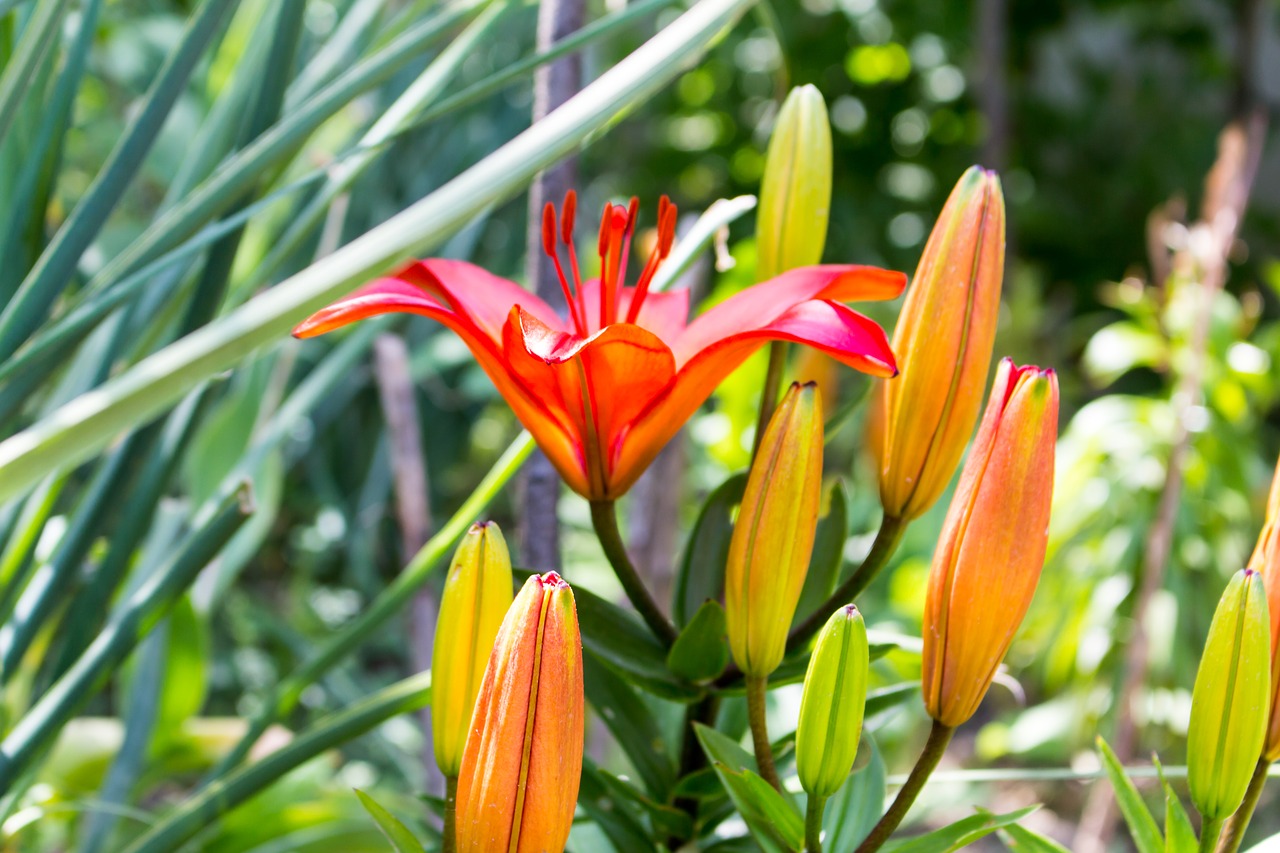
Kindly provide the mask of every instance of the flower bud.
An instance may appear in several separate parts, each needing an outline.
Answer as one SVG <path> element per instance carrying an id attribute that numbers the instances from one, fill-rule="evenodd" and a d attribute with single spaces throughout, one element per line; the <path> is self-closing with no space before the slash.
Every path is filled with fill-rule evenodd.
<path id="1" fill-rule="evenodd" d="M 1232 577 L 1214 613 L 1194 686 L 1187 740 L 1188 782 L 1192 802 L 1204 818 L 1211 820 L 1225 819 L 1239 809 L 1257 764 L 1266 736 L 1270 695 L 1269 622 L 1266 595 L 1260 574 L 1246 568 Z"/>
<path id="2" fill-rule="evenodd" d="M 994 344 L 1003 272 L 1005 233 L 1005 213 L 999 178 L 993 173 L 973 166 L 961 177 L 934 226 L 909 289 L 891 343 L 901 375 L 879 387 L 884 424 L 880 457 L 880 496 L 886 515 L 907 519 L 918 517 L 934 504 L 946 488 L 962 456 L 980 410 Z"/>
<path id="3" fill-rule="evenodd" d="M 814 384 L 792 385 L 768 424 L 750 471 L 734 529 L 727 559 L 725 589 L 727 627 L 731 650 L 738 667 L 749 676 L 764 678 L 782 661 L 789 629 L 801 593 L 814 542 L 820 499 L 823 441 L 821 397 Z"/>
<path id="4" fill-rule="evenodd" d="M 815 86 L 805 85 L 792 90 L 782 106 L 769 142 L 760 195 L 757 222 L 757 278 L 762 281 L 794 268 L 818 263 L 821 259 L 827 234 L 832 182 L 832 140 L 825 102 Z"/>
<path id="5" fill-rule="evenodd" d="M 1269 763 L 1280 759 L 1280 464 L 1273 479 L 1264 526 L 1247 567 L 1260 574 L 1267 596 L 1270 621 L 1271 682 L 1271 697 L 1268 730 L 1263 756 Z"/>
<path id="6" fill-rule="evenodd" d="M 490 521 L 472 525 L 457 549 L 445 582 L 435 634 L 432 664 L 432 708 L 433 744 L 436 762 L 446 777 L 458 776 L 475 702 L 496 636 L 512 600 L 512 568 L 508 549 L 498 526 Z"/>
<path id="7" fill-rule="evenodd" d="M 831 616 L 820 633 L 806 673 L 796 734 L 796 767 L 802 787 L 811 796 L 825 799 L 836 793 L 850 773 L 856 756 L 864 716 L 869 662 L 868 642 L 863 618 L 856 607 L 851 604 L 839 609 Z"/>
<path id="8" fill-rule="evenodd" d="M 992 393 L 948 512 L 931 567 L 923 620 L 922 690 L 927 710 L 936 721 L 953 728 L 968 720 L 980 704 L 1029 607 L 1043 567 L 1051 505 L 1058 412 L 1058 383 L 1053 370 L 1015 366 L 1009 358 L 1000 363 Z"/>
<path id="9" fill-rule="evenodd" d="M 569 585 L 553 572 L 528 579 L 507 613 L 490 656 L 473 716 L 458 781 L 456 824 L 458 853 L 559 853 L 564 849 L 573 819 L 582 766 L 584 727 L 584 703 L 581 643 L 574 598 Z"/>

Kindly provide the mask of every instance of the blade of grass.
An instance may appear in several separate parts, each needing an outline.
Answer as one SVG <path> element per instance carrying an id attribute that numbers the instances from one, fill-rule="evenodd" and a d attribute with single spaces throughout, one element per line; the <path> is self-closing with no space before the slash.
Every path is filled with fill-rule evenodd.
<path id="1" fill-rule="evenodd" d="M 363 702 L 323 720 L 261 760 L 234 773 L 221 783 L 207 788 L 179 806 L 127 849 L 126 853 L 159 853 L 177 849 L 201 829 L 266 787 L 286 773 L 319 754 L 349 741 L 388 719 L 415 711 L 430 703 L 430 673 L 421 673 L 379 690 Z"/>
<path id="2" fill-rule="evenodd" d="M 512 197 L 537 172 L 597 134 L 677 76 L 750 7 L 751 0 L 703 0 L 542 121 L 408 209 L 219 320 L 151 356 L 93 392 L 79 397 L 23 432 L 0 443 L 0 499 L 19 493 L 47 474 L 90 456 L 115 434 L 167 407 L 196 382 L 230 366 L 258 347 L 271 344 L 289 331 L 294 323 L 377 272 L 440 243 L 488 205 Z"/>
<path id="3" fill-rule="evenodd" d="M 242 291 L 252 290 L 269 280 L 322 222 L 334 199 L 349 188 L 385 150 L 384 145 L 414 123 L 414 116 L 437 98 L 494 25 L 512 6 L 505 0 L 499 0 L 491 5 L 456 38 L 379 118 L 364 135 L 356 146 L 329 169 L 327 180 L 301 211 L 292 216 L 287 231 L 274 241 L 270 252 L 255 267 L 249 280 L 237 288 Z"/>
<path id="4" fill-rule="evenodd" d="M 148 93 L 142 107 L 130 123 L 96 179 L 0 314 L 0 361 L 10 356 L 42 322 L 58 296 L 74 274 L 79 260 L 107 219 L 140 167 L 175 102 L 185 89 L 191 73 L 213 37 L 220 31 L 226 16 L 238 0 L 204 0 L 173 53 L 169 56 Z"/>
<path id="5" fill-rule="evenodd" d="M 429 578 L 434 570 L 450 553 L 458 540 L 520 468 L 534 448 L 532 438 L 525 431 L 506 450 L 477 487 L 442 528 L 425 544 L 391 584 L 358 616 L 336 633 L 288 676 L 277 684 L 237 746 L 224 757 L 206 782 L 206 787 L 228 772 L 244 759 L 251 747 L 268 727 L 295 708 L 304 691 L 330 668 L 350 654 L 364 640 L 409 602 L 413 595 Z"/>
<path id="6" fill-rule="evenodd" d="M 30 86 L 37 77 L 37 68 L 42 64 L 57 38 L 62 21 L 70 5 L 69 0 L 39 0 L 24 30 L 13 56 L 0 74 L 0 141 L 7 138 Z"/>
<path id="7" fill-rule="evenodd" d="M 183 200 L 152 223 L 144 233 L 93 277 L 86 287 L 91 293 L 107 286 L 181 242 L 223 212 L 267 173 L 293 155 L 313 132 L 356 97 L 388 80 L 450 29 L 476 12 L 489 0 L 459 0 L 437 16 L 414 25 L 381 51 L 357 64 L 302 105 L 288 113 L 287 118 L 240 152 L 225 160 L 211 177 L 192 190 Z"/>
<path id="8" fill-rule="evenodd" d="M 123 661 L 240 526 L 251 511 L 245 494 L 237 493 L 229 496 L 215 507 L 199 514 L 190 533 L 167 564 L 159 570 L 119 607 L 106 627 L 77 661 L 33 706 L 0 742 L 0 795 L 4 795 L 61 728 L 89 699 L 113 669 Z"/>

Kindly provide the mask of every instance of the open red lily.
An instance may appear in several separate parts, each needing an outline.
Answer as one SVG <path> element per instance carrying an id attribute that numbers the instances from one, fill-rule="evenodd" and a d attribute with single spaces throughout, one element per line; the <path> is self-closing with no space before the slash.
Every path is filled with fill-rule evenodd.
<path id="1" fill-rule="evenodd" d="M 417 261 L 314 314 L 294 329 L 295 337 L 310 337 L 377 314 L 406 311 L 434 318 L 458 334 L 570 487 L 591 500 L 612 500 L 623 494 L 721 381 L 766 341 L 787 341 L 810 345 L 861 371 L 884 378 L 896 374 L 895 358 L 880 326 L 841 303 L 858 299 L 879 300 L 896 297 L 906 285 L 903 274 L 864 266 L 814 266 L 795 269 L 744 290 L 690 321 L 687 291 L 650 292 L 649 287 L 674 238 L 675 208 L 664 196 L 659 208 L 657 244 L 635 287 L 623 285 L 638 206 L 605 205 L 599 243 L 602 278 L 582 281 L 573 242 L 575 195 L 568 194 L 559 223 L 551 204 L 544 210 L 544 248 L 555 263 L 569 308 L 568 320 L 561 319 L 547 303 L 516 284 L 463 261 L 440 259 Z M 564 244 L 571 276 L 561 266 L 558 241 Z"/>

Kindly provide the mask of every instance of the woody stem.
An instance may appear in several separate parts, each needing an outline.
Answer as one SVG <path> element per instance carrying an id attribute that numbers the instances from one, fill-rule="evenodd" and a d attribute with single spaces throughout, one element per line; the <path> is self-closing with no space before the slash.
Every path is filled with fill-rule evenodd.
<path id="1" fill-rule="evenodd" d="M 760 405 L 758 421 L 753 446 L 753 457 L 760 444 L 767 426 L 778 404 L 786 358 L 787 346 L 785 342 L 777 341 L 770 344 L 768 366 Z"/>
<path id="2" fill-rule="evenodd" d="M 590 502 L 593 526 L 607 558 L 626 595 L 645 622 L 667 649 L 675 642 L 677 631 L 655 602 L 640 577 L 628 554 L 618 526 L 615 501 L 610 500 Z"/>
<path id="3" fill-rule="evenodd" d="M 748 707 L 748 720 L 753 740 L 753 744 L 756 761 L 760 774 L 772 787 L 781 792 L 782 786 L 777 772 L 767 731 L 766 708 L 767 677 L 748 676 L 746 680 L 746 695 Z"/>
<path id="4" fill-rule="evenodd" d="M 954 729 L 934 720 L 929 737 L 920 757 L 888 810 L 854 853 L 874 853 L 888 840 L 904 818 L 923 788 L 928 778 L 938 765 L 954 733 Z"/>

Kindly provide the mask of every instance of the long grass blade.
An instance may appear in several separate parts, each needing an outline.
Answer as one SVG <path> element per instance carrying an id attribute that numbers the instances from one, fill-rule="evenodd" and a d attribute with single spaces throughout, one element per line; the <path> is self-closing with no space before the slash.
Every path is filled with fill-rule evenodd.
<path id="1" fill-rule="evenodd" d="M 194 384 L 230 366 L 255 349 L 279 340 L 299 320 L 369 277 L 418 252 L 436 247 L 478 212 L 517 193 L 539 171 L 597 134 L 628 110 L 661 89 L 687 67 L 750 6 L 752 0 L 703 0 L 547 117 L 413 206 L 219 320 L 154 354 L 100 388 L 73 401 L 21 433 L 0 443 L 0 499 L 19 493 L 44 476 L 92 455 L 112 436 L 165 408 Z"/>
<path id="2" fill-rule="evenodd" d="M 39 0 L 31 17 L 23 31 L 22 37 L 12 58 L 5 66 L 0 78 L 0 140 L 6 139 L 17 117 L 20 107 L 32 84 L 37 78 L 37 68 L 42 64 L 57 38 L 60 26 L 70 4 L 69 0 Z"/>
<path id="3" fill-rule="evenodd" d="M 205 0 L 158 75 L 138 113 L 130 123 L 95 181 L 0 314 L 0 361 L 12 355 L 44 319 L 55 300 L 71 279 L 81 257 L 101 228 L 137 172 L 175 102 L 185 89 L 191 73 L 237 0 Z"/>
<path id="4" fill-rule="evenodd" d="M 107 626 L 63 677 L 47 690 L 0 743 L 0 795 L 6 792 L 63 726 L 92 695 L 110 672 L 121 663 L 237 530 L 251 511 L 246 494 L 232 494 L 214 509 L 198 518 L 193 531 L 176 551 L 170 561 L 143 584 L 121 605 Z"/>
<path id="5" fill-rule="evenodd" d="M 430 703 L 430 673 L 422 673 L 405 679 L 375 693 L 363 702 L 323 720 L 265 758 L 234 773 L 220 785 L 206 789 L 181 805 L 128 849 L 125 853 L 160 853 L 177 849 L 203 827 L 263 789 L 284 774 L 317 755 L 368 731 L 385 720 L 420 709 Z"/>

